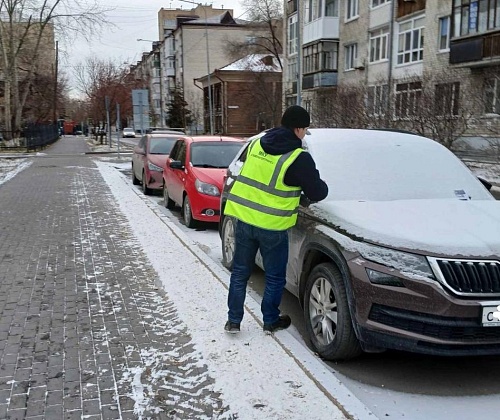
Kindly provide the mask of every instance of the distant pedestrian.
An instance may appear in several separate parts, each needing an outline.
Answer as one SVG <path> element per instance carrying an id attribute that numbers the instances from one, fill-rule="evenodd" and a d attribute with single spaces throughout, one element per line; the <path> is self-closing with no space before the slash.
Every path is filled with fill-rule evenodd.
<path id="1" fill-rule="evenodd" d="M 309 200 L 317 202 L 324 199 L 328 194 L 328 186 L 321 179 L 315 163 L 310 154 L 302 149 L 302 141 L 310 124 L 310 114 L 302 107 L 295 105 L 286 109 L 282 117 L 281 126 L 270 130 L 260 138 L 253 140 L 248 147 L 246 159 L 236 180 L 232 186 L 224 212 L 225 216 L 234 216 L 237 220 L 235 231 L 235 247 L 228 299 L 228 319 L 225 325 L 225 332 L 238 333 L 244 312 L 244 305 L 247 283 L 253 269 L 257 250 L 262 254 L 265 273 L 265 287 L 261 307 L 265 332 L 269 333 L 290 327 L 291 320 L 288 315 L 281 314 L 279 309 L 286 280 L 286 270 L 288 258 L 288 229 L 296 224 L 301 191 Z"/>

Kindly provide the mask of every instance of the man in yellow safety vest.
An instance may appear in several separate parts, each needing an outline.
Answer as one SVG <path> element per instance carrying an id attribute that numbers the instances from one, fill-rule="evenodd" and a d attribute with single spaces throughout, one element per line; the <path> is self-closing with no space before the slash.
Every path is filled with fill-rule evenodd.
<path id="1" fill-rule="evenodd" d="M 225 325 L 225 332 L 238 333 L 244 312 L 244 304 L 247 283 L 253 269 L 257 251 L 260 249 L 265 271 L 265 289 L 261 306 L 263 316 L 264 330 L 268 335 L 275 331 L 288 328 L 291 323 L 290 317 L 281 313 L 279 308 L 286 281 L 286 269 L 288 258 L 288 229 L 296 224 L 301 192 L 310 200 L 316 202 L 324 199 L 328 194 L 328 186 L 321 179 L 313 159 L 309 153 L 302 149 L 302 141 L 310 124 L 310 114 L 302 107 L 295 105 L 286 109 L 282 117 L 281 126 L 270 130 L 262 137 L 252 141 L 247 149 L 246 159 L 236 180 L 232 185 L 224 211 L 225 216 L 234 216 L 237 220 L 235 231 L 235 247 L 228 299 L 228 319 Z"/>

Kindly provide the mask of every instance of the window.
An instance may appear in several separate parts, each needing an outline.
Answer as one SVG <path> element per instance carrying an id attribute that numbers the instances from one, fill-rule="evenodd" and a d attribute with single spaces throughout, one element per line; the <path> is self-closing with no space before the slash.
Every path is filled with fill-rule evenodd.
<path id="1" fill-rule="evenodd" d="M 447 83 L 437 84 L 435 87 L 435 96 L 434 100 L 435 110 L 435 114 L 439 116 L 457 116 L 459 112 L 459 106 L 460 84 L 458 81 L 453 83 Z"/>
<path id="2" fill-rule="evenodd" d="M 323 7 L 325 3 L 325 9 L 331 8 L 334 6 L 330 6 L 329 3 L 336 4 L 338 0 L 305 0 L 305 11 L 304 22 L 307 23 L 313 21 L 322 17 L 326 14 Z M 338 11 L 338 5 L 337 8 Z"/>
<path id="3" fill-rule="evenodd" d="M 298 76 L 297 57 L 293 57 L 288 59 L 288 63 L 287 65 L 288 71 L 287 78 L 288 82 L 296 81 Z"/>
<path id="4" fill-rule="evenodd" d="M 338 43 L 334 42 L 320 42 L 316 44 L 308 46 L 303 49 L 304 63 L 303 74 L 326 71 L 333 71 L 337 70 L 338 54 Z"/>
<path id="5" fill-rule="evenodd" d="M 480 32 L 480 33 L 500 27 L 500 0 L 454 0 L 453 5 L 453 15 L 454 29 L 453 36 L 457 37 Z"/>
<path id="6" fill-rule="evenodd" d="M 387 60 L 388 56 L 388 52 L 389 32 L 388 28 L 383 28 L 376 31 L 370 32 L 370 54 L 369 59 L 371 63 L 380 61 Z"/>
<path id="7" fill-rule="evenodd" d="M 391 1 L 389 0 L 372 0 L 372 2 L 371 7 L 373 8 L 383 4 L 388 3 Z"/>
<path id="8" fill-rule="evenodd" d="M 398 48 L 397 63 L 400 64 L 419 62 L 423 60 L 424 34 L 424 17 L 420 17 L 406 22 L 400 23 L 399 28 Z"/>
<path id="9" fill-rule="evenodd" d="M 298 34 L 297 19 L 297 15 L 294 15 L 288 19 L 288 55 L 292 55 L 297 53 L 297 42 Z"/>
<path id="10" fill-rule="evenodd" d="M 492 113 L 496 114 L 500 114 L 500 80 L 497 76 L 496 78 L 487 79 L 485 82 L 484 93 L 485 113 L 489 114 Z"/>
<path id="11" fill-rule="evenodd" d="M 367 108 L 368 114 L 374 116 L 378 116 L 385 115 L 388 104 L 388 84 L 376 86 L 368 86 L 367 103 Z"/>
<path id="12" fill-rule="evenodd" d="M 422 92 L 422 82 L 412 82 L 408 83 L 396 84 L 395 101 L 395 114 L 396 118 L 407 118 L 412 115 L 414 115 L 415 111 L 418 107 Z"/>
<path id="13" fill-rule="evenodd" d="M 439 50 L 448 50 L 449 48 L 450 32 L 450 17 L 448 16 L 439 19 L 439 38 L 438 42 Z"/>
<path id="14" fill-rule="evenodd" d="M 339 0 L 325 0 L 325 16 L 334 17 L 338 17 L 339 15 Z"/>
<path id="15" fill-rule="evenodd" d="M 353 19 L 357 17 L 359 12 L 359 0 L 347 0 L 346 3 L 346 20 L 348 20 Z"/>
<path id="16" fill-rule="evenodd" d="M 345 70 L 350 70 L 355 68 L 357 64 L 357 44 L 352 44 L 345 47 Z"/>

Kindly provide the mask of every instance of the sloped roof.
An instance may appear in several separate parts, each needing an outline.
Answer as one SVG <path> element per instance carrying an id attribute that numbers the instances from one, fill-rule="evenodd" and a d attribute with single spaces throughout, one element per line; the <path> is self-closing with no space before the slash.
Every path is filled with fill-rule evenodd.
<path id="1" fill-rule="evenodd" d="M 192 24 L 214 24 L 231 25 L 235 25 L 247 23 L 246 21 L 238 19 L 234 19 L 230 12 L 227 11 L 222 14 L 206 18 L 200 17 L 194 20 L 191 20 L 187 23 Z"/>
<path id="2" fill-rule="evenodd" d="M 265 72 L 283 72 L 276 57 L 270 54 L 250 54 L 223 67 L 218 70 L 223 71 L 242 71 Z M 266 57 L 270 58 L 267 60 L 272 60 L 272 65 L 267 65 L 265 62 Z"/>

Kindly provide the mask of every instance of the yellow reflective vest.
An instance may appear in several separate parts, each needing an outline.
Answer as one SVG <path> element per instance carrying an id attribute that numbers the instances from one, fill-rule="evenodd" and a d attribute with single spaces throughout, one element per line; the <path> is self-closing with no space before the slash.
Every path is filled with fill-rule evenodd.
<path id="1" fill-rule="evenodd" d="M 224 211 L 224 215 L 233 216 L 248 224 L 265 229 L 281 231 L 286 230 L 295 225 L 297 218 L 301 191 L 300 187 L 285 185 L 284 178 L 287 170 L 303 150 L 299 148 L 282 155 L 272 155 L 265 153 L 258 138 L 248 146 L 247 156 L 240 173 L 231 188 Z"/>

